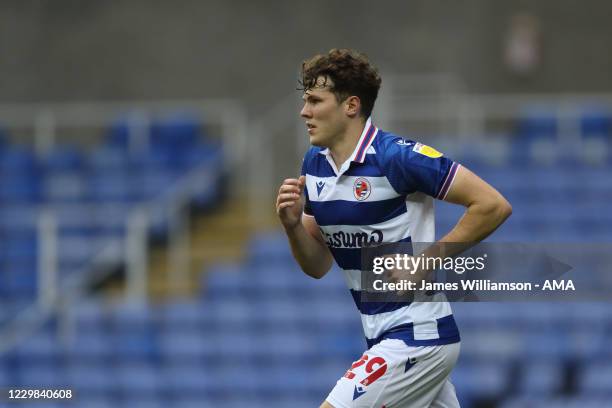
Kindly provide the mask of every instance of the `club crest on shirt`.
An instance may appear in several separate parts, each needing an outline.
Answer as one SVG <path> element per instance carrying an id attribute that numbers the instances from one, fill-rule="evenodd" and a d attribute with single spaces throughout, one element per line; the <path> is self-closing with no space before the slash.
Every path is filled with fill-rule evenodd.
<path id="1" fill-rule="evenodd" d="M 354 196 L 358 201 L 362 201 L 367 199 L 371 193 L 371 184 L 366 178 L 360 177 L 355 180 L 354 187 Z"/>
<path id="2" fill-rule="evenodd" d="M 414 147 L 413 146 L 413 151 L 431 158 L 438 158 L 443 156 L 443 154 L 435 149 L 429 146 L 425 145 L 421 143 L 416 143 Z"/>

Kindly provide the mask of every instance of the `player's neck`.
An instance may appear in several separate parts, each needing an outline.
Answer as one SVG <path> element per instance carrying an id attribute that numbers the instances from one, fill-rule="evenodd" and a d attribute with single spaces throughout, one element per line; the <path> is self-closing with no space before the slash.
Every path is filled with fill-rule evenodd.
<path id="1" fill-rule="evenodd" d="M 365 120 L 356 120 L 350 122 L 344 132 L 338 136 L 337 141 L 335 144 L 329 147 L 331 156 L 338 170 L 346 160 L 350 158 L 356 147 L 365 126 Z"/>

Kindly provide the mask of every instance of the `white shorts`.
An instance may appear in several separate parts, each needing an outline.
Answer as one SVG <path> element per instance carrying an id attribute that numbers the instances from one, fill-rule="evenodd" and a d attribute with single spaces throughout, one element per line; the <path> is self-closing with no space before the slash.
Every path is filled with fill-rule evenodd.
<path id="1" fill-rule="evenodd" d="M 355 362 L 342 378 L 337 383 L 325 401 L 337 408 L 404 408 L 456 408 L 460 406 L 454 388 L 449 379 L 449 375 L 456 363 L 460 348 L 460 343 L 446 345 L 413 347 L 405 344 L 401 339 L 385 339 L 364 353 L 361 359 Z"/>

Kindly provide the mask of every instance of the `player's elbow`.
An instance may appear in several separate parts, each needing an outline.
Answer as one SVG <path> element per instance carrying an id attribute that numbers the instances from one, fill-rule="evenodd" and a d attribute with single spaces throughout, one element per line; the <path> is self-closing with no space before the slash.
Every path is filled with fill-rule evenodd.
<path id="1" fill-rule="evenodd" d="M 316 268 L 311 268 L 308 270 L 304 270 L 305 273 L 309 276 L 317 280 L 322 278 L 328 273 L 331 268 L 332 264 L 331 262 L 330 262 L 323 265 L 320 265 Z"/>
<path id="2" fill-rule="evenodd" d="M 305 274 L 315 279 L 320 279 L 324 277 L 328 273 L 332 266 L 333 262 L 332 258 L 327 254 L 318 259 L 318 262 L 310 264 L 302 268 Z"/>
<path id="3" fill-rule="evenodd" d="M 489 211 L 490 217 L 494 220 L 496 225 L 501 225 L 512 213 L 512 207 L 510 203 L 500 194 L 496 197 L 495 197 L 489 205 Z"/>
<path id="4" fill-rule="evenodd" d="M 510 203 L 504 198 L 501 199 L 503 199 L 503 203 L 501 204 L 500 215 L 504 221 L 512 215 L 513 209 Z"/>

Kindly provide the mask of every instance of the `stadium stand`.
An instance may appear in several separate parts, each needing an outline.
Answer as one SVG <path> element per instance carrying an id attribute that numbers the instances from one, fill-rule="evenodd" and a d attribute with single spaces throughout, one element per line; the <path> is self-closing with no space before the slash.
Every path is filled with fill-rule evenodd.
<path id="1" fill-rule="evenodd" d="M 323 280 L 315 281 L 303 275 L 293 261 L 285 238 L 281 233 L 262 233 L 251 238 L 243 262 L 216 265 L 203 272 L 199 297 L 156 304 L 112 303 L 92 296 L 70 310 L 75 335 L 65 339 L 57 333 L 62 322 L 53 317 L 46 326 L 11 351 L 0 356 L 0 386 L 33 387 L 73 387 L 79 395 L 73 406 L 96 407 L 313 407 L 320 403 L 336 380 L 364 350 L 360 323 L 340 272 L 333 269 Z M 125 123 L 117 122 L 105 142 L 86 155 L 72 146 L 59 146 L 41 161 L 25 148 L 0 143 L 0 236 L 10 237 L 0 248 L 1 281 L 0 321 L 10 316 L 35 292 L 37 241 L 34 231 L 38 204 L 47 203 L 57 209 L 62 228 L 61 263 L 63 273 L 86 261 L 98 247 L 98 241 L 124 233 L 125 207 L 150 199 L 191 167 L 210 160 L 219 169 L 218 147 L 202 142 L 192 122 L 172 115 L 168 121 L 153 126 L 151 151 L 135 158 L 129 154 Z M 612 354 L 608 342 L 612 328 L 612 314 L 608 304 L 592 303 L 458 303 L 453 306 L 463 339 L 461 359 L 452 376 L 464 408 L 609 407 L 612 387 Z M 491 238 L 497 242 L 600 242 L 612 239 L 610 162 L 596 166 L 588 162 L 571 168 L 533 162 L 537 156 L 525 159 L 521 151 L 532 139 L 556 137 L 556 122 L 548 114 L 523 121 L 518 127 L 518 146 L 504 167 L 481 163 L 470 166 L 508 197 L 514 207 L 514 216 Z M 610 138 L 610 116 L 587 114 L 582 119 L 582 135 Z M 449 230 L 462 211 L 451 205 L 439 204 L 437 231 Z M 218 199 L 215 188 L 194 199 L 207 205 Z M 524 159 L 512 161 L 517 153 Z"/>
<path id="2" fill-rule="evenodd" d="M 212 183 L 202 183 L 203 189 L 194 193 L 193 205 L 204 207 L 211 206 L 220 200 L 223 158 L 220 145 L 201 134 L 199 122 L 185 115 L 172 114 L 152 123 L 150 152 L 131 154 L 121 137 L 127 133 L 126 124 L 119 122 L 112 126 L 106 138 L 100 145 L 91 147 L 89 152 L 69 144 L 57 144 L 46 156 L 38 157 L 31 148 L 3 142 L 0 148 L 0 237 L 8 237 L 0 248 L 0 291 L 5 299 L 19 297 L 32 300 L 37 290 L 36 277 L 38 247 L 37 226 L 40 209 L 51 209 L 57 216 L 60 234 L 58 246 L 60 275 L 70 275 L 83 268 L 108 242 L 125 239 L 127 214 L 137 205 L 149 203 L 167 192 L 180 178 L 199 166 L 208 166 Z M 154 219 L 152 234 L 158 238 L 166 235 L 167 221 L 159 217 Z"/>

